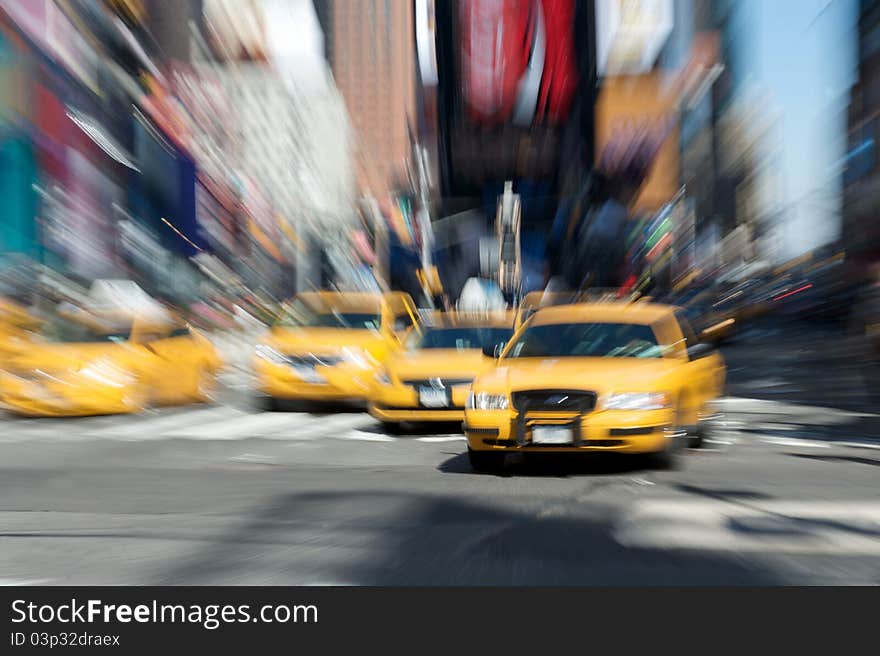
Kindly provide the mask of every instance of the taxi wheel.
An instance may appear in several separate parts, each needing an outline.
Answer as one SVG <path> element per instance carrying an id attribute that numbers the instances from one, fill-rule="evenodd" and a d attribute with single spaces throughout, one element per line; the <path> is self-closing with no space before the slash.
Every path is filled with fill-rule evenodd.
<path id="1" fill-rule="evenodd" d="M 663 450 L 652 453 L 648 456 L 650 464 L 654 469 L 663 470 L 676 470 L 681 468 L 682 451 L 688 444 L 690 439 L 683 428 L 677 428 L 672 431 L 679 436 L 673 438 Z"/>
<path id="2" fill-rule="evenodd" d="M 505 452 L 477 451 L 468 447 L 468 455 L 471 466 L 474 471 L 482 473 L 492 473 L 500 471 L 503 467 L 505 455 Z"/>
<path id="3" fill-rule="evenodd" d="M 677 470 L 680 466 L 680 456 L 675 448 L 665 449 L 665 450 L 653 453 L 649 455 L 649 463 L 652 469 L 661 470 Z"/>
<path id="4" fill-rule="evenodd" d="M 259 404 L 260 408 L 264 411 L 271 412 L 277 412 L 282 410 L 280 403 L 278 399 L 272 396 L 266 396 L 259 397 Z"/>
<path id="5" fill-rule="evenodd" d="M 704 421 L 688 429 L 687 444 L 688 448 L 697 449 L 701 448 L 704 444 L 704 440 L 707 434 L 707 428 Z"/>
<path id="6" fill-rule="evenodd" d="M 399 422 L 382 422 L 382 427 L 385 433 L 393 435 L 400 435 L 405 432 L 403 424 Z"/>

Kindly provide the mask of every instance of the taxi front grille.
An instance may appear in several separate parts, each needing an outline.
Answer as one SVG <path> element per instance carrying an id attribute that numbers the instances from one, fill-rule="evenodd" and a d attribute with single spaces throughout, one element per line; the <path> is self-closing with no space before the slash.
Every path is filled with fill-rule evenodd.
<path id="1" fill-rule="evenodd" d="M 578 414 L 582 414 L 592 411 L 596 406 L 597 394 L 592 391 L 556 389 L 534 390 L 516 391 L 512 393 L 511 398 L 512 404 L 519 414 L 524 414 L 530 412 L 554 412 Z"/>
<path id="2" fill-rule="evenodd" d="M 445 388 L 468 385 L 472 384 L 473 378 L 441 378 L 415 379 L 408 379 L 401 381 L 406 385 L 416 388 L 423 387 L 434 387 Z"/>
<path id="3" fill-rule="evenodd" d="M 335 366 L 344 360 L 339 356 L 310 355 L 287 355 L 287 361 L 291 366 L 304 367 L 327 366 Z"/>

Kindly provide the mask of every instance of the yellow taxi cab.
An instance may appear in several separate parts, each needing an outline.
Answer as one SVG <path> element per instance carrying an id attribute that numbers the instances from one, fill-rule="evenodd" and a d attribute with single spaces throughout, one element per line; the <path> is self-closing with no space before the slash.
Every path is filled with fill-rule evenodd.
<path id="1" fill-rule="evenodd" d="M 151 405 L 166 405 L 208 401 L 213 395 L 215 376 L 221 361 L 212 343 L 185 323 L 173 319 L 160 321 L 111 313 L 96 315 L 87 313 L 72 315 L 60 313 L 44 324 L 27 347 L 5 357 L 0 365 L 0 407 L 17 414 L 33 416 L 75 416 L 137 412 Z"/>
<path id="2" fill-rule="evenodd" d="M 30 344 L 34 331 L 41 325 L 41 320 L 33 314 L 24 306 L 10 299 L 0 297 L 0 360 L 26 348 Z"/>
<path id="3" fill-rule="evenodd" d="M 674 307 L 652 303 L 620 303 L 573 304 L 540 309 L 520 327 L 505 347 L 493 369 L 475 378 L 466 404 L 464 425 L 471 465 L 478 471 L 489 471 L 501 466 L 507 452 L 611 452 L 652 454 L 659 465 L 673 465 L 675 452 L 689 441 L 698 442 L 711 412 L 711 401 L 721 394 L 725 378 L 725 365 L 718 352 L 698 340 Z"/>
<path id="4" fill-rule="evenodd" d="M 406 343 L 406 349 L 392 354 L 384 365 L 377 370 L 370 397 L 368 409 L 371 415 L 382 422 L 388 432 L 397 432 L 403 422 L 461 421 L 464 417 L 464 405 L 472 381 L 477 375 L 494 366 L 495 360 L 484 355 L 483 350 L 503 345 L 512 335 L 513 313 L 507 312 L 480 314 L 449 312 L 435 315 L 430 325 L 424 326 L 420 334 L 412 336 Z"/>
<path id="5" fill-rule="evenodd" d="M 283 310 L 267 336 L 255 348 L 254 371 L 262 401 L 268 410 L 278 409 L 281 401 L 365 401 L 368 397 L 376 367 L 401 347 L 401 340 L 412 331 L 418 332 L 420 320 L 418 311 L 410 296 L 401 292 L 382 294 L 317 291 L 300 293 Z"/>

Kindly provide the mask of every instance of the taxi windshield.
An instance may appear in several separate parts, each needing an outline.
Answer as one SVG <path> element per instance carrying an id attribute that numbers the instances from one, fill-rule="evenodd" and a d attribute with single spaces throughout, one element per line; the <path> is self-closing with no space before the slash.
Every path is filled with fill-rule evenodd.
<path id="1" fill-rule="evenodd" d="M 129 339 L 130 327 L 111 326 L 106 328 L 77 321 L 64 317 L 59 316 L 53 318 L 41 327 L 40 336 L 46 341 L 57 343 L 113 343 L 124 342 Z"/>
<path id="2" fill-rule="evenodd" d="M 525 330 L 508 351 L 504 358 L 547 357 L 617 357 L 660 358 L 664 354 L 651 327 L 646 325 L 617 323 L 558 323 L 532 326 Z"/>
<path id="3" fill-rule="evenodd" d="M 427 328 L 422 335 L 411 343 L 411 349 L 453 349 L 460 350 L 477 349 L 507 341 L 512 334 L 512 330 L 507 328 L 483 327 L 443 327 L 443 328 Z"/>
<path id="4" fill-rule="evenodd" d="M 283 313 L 275 325 L 280 327 L 333 328 L 364 330 L 378 330 L 381 325 L 381 314 L 377 307 L 376 311 L 362 310 L 351 310 L 326 307 L 313 307 L 299 300 L 295 300 Z"/>

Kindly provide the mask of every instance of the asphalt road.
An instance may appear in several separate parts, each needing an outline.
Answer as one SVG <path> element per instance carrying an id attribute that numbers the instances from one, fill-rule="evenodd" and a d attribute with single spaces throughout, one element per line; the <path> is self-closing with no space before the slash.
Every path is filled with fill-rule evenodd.
<path id="1" fill-rule="evenodd" d="M 503 475 L 474 475 L 467 464 L 465 443 L 453 426 L 390 437 L 364 412 L 334 408 L 269 414 L 252 406 L 246 377 L 228 375 L 221 405 L 158 410 L 141 417 L 103 417 L 56 420 L 0 417 L 0 582 L 15 584 L 292 584 L 563 584 L 879 584 L 880 572 L 880 431 L 857 374 L 829 349 L 820 348 L 825 332 L 793 336 L 771 327 L 723 349 L 730 368 L 728 394 L 720 403 L 725 415 L 706 448 L 687 452 L 678 471 L 655 471 L 633 457 L 509 463 Z"/>

